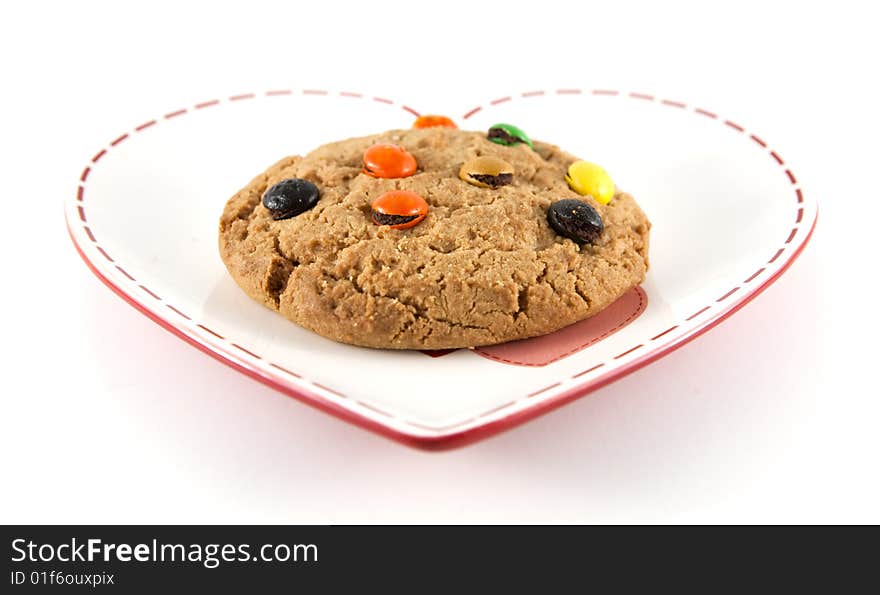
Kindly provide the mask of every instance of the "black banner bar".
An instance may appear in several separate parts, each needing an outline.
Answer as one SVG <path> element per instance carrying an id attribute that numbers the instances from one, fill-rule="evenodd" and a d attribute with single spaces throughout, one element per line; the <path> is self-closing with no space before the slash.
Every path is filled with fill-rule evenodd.
<path id="1" fill-rule="evenodd" d="M 771 539 L 752 539 L 741 532 L 751 529 L 728 529 L 740 538 L 714 544 L 703 535 L 711 529 L 690 529 L 701 535 L 682 539 L 669 536 L 672 530 L 604 527 L 471 527 L 207 526 L 8 526 L 0 528 L 3 545 L 2 593 L 35 592 L 117 592 L 121 593 L 198 592 L 221 588 L 221 592 L 263 592 L 265 587 L 285 586 L 285 592 L 331 592 L 355 584 L 394 592 L 458 586 L 462 592 L 473 592 L 473 578 L 492 584 L 495 594 L 503 584 L 520 585 L 527 578 L 539 581 L 541 593 L 580 591 L 610 576 L 617 588 L 644 585 L 645 577 L 666 577 L 677 572 L 716 571 L 729 582 L 758 571 L 787 571 L 781 552 L 792 554 L 799 548 L 807 550 L 809 542 L 791 539 L 784 543 Z M 811 556 L 805 555 L 789 568 L 797 572 Z"/>

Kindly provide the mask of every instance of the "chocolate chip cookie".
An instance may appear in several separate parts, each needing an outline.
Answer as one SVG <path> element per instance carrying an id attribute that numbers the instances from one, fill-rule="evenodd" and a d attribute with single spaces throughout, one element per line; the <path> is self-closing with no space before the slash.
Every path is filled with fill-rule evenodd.
<path id="1" fill-rule="evenodd" d="M 369 347 L 401 349 L 443 349 L 495 344 L 549 333 L 596 314 L 644 279 L 648 266 L 649 221 L 631 196 L 611 185 L 597 166 L 590 167 L 556 146 L 530 139 L 516 127 L 498 124 L 487 132 L 464 131 L 446 125 L 389 132 L 327 144 L 304 156 L 286 157 L 255 178 L 227 202 L 219 226 L 220 255 L 233 278 L 249 296 L 294 322 L 332 340 Z"/>

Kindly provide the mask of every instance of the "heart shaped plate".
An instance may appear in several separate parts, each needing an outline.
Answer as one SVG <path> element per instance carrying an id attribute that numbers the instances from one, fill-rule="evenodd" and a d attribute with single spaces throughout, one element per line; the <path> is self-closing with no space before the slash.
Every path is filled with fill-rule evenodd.
<path id="1" fill-rule="evenodd" d="M 342 418 L 416 447 L 445 448 L 462 445 L 511 427 L 594 390 L 657 359 L 708 330 L 747 303 L 782 274 L 804 248 L 816 223 L 818 204 L 802 191 L 790 166 L 766 141 L 745 126 L 701 107 L 637 92 L 575 88 L 525 91 L 462 109 L 457 120 L 461 128 L 483 130 L 497 122 L 514 122 L 532 135 L 606 167 L 621 188 L 633 194 L 652 221 L 651 266 L 646 282 L 601 315 L 550 336 L 486 349 L 433 352 L 372 350 L 334 343 L 288 322 L 245 296 L 229 277 L 217 253 L 217 221 L 227 198 L 282 156 L 306 152 L 329 141 L 410 126 L 418 110 L 389 99 L 345 91 L 281 89 L 223 97 L 155 115 L 111 140 L 90 158 L 64 208 L 70 236 L 89 268 L 127 302 L 187 342 L 251 377 Z"/>

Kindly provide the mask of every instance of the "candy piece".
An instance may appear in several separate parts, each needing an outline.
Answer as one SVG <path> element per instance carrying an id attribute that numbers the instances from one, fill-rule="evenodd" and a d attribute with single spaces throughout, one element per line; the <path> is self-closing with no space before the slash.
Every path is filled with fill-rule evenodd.
<path id="1" fill-rule="evenodd" d="M 368 148 L 363 154 L 363 173 L 379 178 L 399 178 L 411 176 L 417 170 L 417 163 L 415 157 L 400 146 L 392 144 L 375 144 Z"/>
<path id="2" fill-rule="evenodd" d="M 411 191 L 395 190 L 380 194 L 371 204 L 373 222 L 377 225 L 386 225 L 394 229 L 405 229 L 415 226 L 424 219 L 428 211 L 428 203 L 419 195 Z"/>
<path id="3" fill-rule="evenodd" d="M 440 115 L 422 115 L 417 118 L 413 124 L 413 128 L 418 129 L 437 127 L 451 128 L 456 129 L 457 127 L 455 123 L 448 117 Z"/>
<path id="4" fill-rule="evenodd" d="M 565 178 L 572 190 L 581 195 L 589 195 L 602 204 L 608 204 L 614 196 L 615 186 L 611 178 L 605 170 L 596 164 L 580 160 L 571 164 Z"/>
<path id="5" fill-rule="evenodd" d="M 600 215 L 592 206 L 585 202 L 574 199 L 563 199 L 552 204 L 547 212 L 547 218 L 550 225 L 558 234 L 569 238 L 581 244 L 586 243 L 591 243 L 597 239 L 605 228 Z"/>
<path id="6" fill-rule="evenodd" d="M 314 207 L 318 202 L 320 194 L 318 187 L 310 181 L 299 178 L 291 178 L 280 181 L 268 189 L 262 197 L 262 205 L 269 210 L 273 220 L 280 220 L 290 218 L 300 214 Z"/>
<path id="7" fill-rule="evenodd" d="M 514 170 L 513 166 L 501 159 L 489 156 L 481 156 L 470 160 L 462 165 L 459 172 L 459 178 L 475 186 L 486 188 L 496 188 L 510 184 L 513 180 Z"/>
<path id="8" fill-rule="evenodd" d="M 522 130 L 515 126 L 509 124 L 499 123 L 489 128 L 487 135 L 489 140 L 498 144 L 510 146 L 520 143 L 527 144 L 530 148 L 534 148 L 532 141 Z"/>

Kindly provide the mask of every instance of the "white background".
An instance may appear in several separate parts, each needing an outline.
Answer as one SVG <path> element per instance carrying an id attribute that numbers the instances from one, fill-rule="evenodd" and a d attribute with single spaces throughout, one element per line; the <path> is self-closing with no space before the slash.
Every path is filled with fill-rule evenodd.
<path id="1" fill-rule="evenodd" d="M 357 3 L 345 9 L 334 3 L 239 3 L 235 12 L 207 3 L 8 3 L 0 11 L 0 158 L 2 166 L 2 380 L 0 521 L 8 523 L 263 522 L 267 523 L 462 522 L 880 522 L 880 402 L 878 398 L 875 240 L 878 212 L 877 22 L 856 3 L 728 3 L 542 2 Z M 533 88 L 585 87 L 643 91 L 699 104 L 749 125 L 783 154 L 806 191 L 820 199 L 820 221 L 812 241 L 790 271 L 751 304 L 711 332 L 658 362 L 577 402 L 488 441 L 447 453 L 417 452 L 349 425 L 261 386 L 181 342 L 124 303 L 96 280 L 76 255 L 65 231 L 60 200 L 74 192 L 81 168 L 97 149 L 146 117 L 217 96 L 293 86 L 352 90 L 392 97 L 434 113 Z"/>

